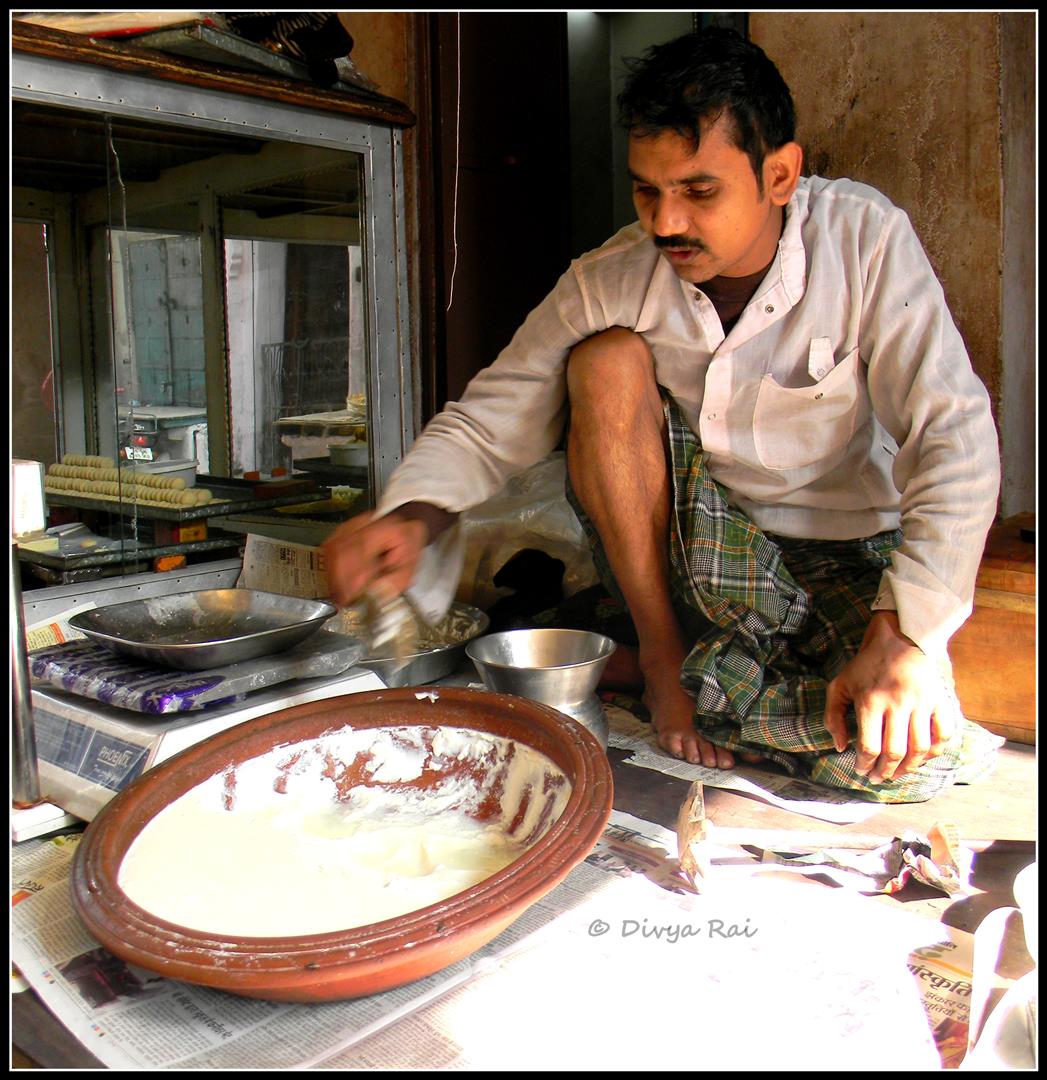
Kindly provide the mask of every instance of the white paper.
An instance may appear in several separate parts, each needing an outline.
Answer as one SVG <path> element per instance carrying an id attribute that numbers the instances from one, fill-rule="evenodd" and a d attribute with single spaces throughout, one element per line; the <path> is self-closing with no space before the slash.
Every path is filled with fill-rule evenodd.
<path id="1" fill-rule="evenodd" d="M 322 553 L 319 548 L 275 539 L 255 534 L 247 534 L 243 561 L 243 570 L 237 582 L 237 587 L 308 599 L 326 598 L 330 593 Z"/>
<path id="2" fill-rule="evenodd" d="M 626 710 L 614 705 L 604 704 L 610 728 L 609 747 L 633 752 L 627 763 L 692 782 L 697 780 L 706 785 L 750 796 L 802 815 L 839 824 L 859 822 L 871 817 L 881 809 L 880 805 L 859 798 L 845 791 L 814 784 L 805 780 L 761 772 L 747 775 L 743 764 L 732 770 L 713 769 L 674 758 L 659 747 L 651 725 L 643 723 Z"/>
<path id="3" fill-rule="evenodd" d="M 48 619 L 36 622 L 26 627 L 26 642 L 27 652 L 47 647 L 52 647 L 72 640 L 85 639 L 86 635 L 69 625 L 68 619 L 74 615 L 94 609 L 98 606 L 93 601 L 78 605 Z"/>

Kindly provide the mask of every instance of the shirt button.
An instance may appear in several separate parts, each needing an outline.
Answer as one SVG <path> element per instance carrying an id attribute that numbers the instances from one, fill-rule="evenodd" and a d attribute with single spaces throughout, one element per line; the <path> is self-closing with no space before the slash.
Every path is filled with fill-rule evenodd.
<path id="1" fill-rule="evenodd" d="M 711 414 L 707 414 L 707 419 L 711 421 L 716 419 L 716 414 L 714 413 L 709 413 Z"/>
<path id="2" fill-rule="evenodd" d="M 773 305 L 767 304 L 764 310 L 768 314 L 773 313 L 775 309 Z"/>

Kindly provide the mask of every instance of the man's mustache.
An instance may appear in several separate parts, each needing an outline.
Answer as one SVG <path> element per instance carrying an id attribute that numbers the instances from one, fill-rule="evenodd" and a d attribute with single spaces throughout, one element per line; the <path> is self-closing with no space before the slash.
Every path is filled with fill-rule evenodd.
<path id="1" fill-rule="evenodd" d="M 654 236 L 653 241 L 656 247 L 687 248 L 692 248 L 701 251 L 707 250 L 705 244 L 699 240 L 690 238 L 683 235 L 675 235 L 671 236 Z"/>

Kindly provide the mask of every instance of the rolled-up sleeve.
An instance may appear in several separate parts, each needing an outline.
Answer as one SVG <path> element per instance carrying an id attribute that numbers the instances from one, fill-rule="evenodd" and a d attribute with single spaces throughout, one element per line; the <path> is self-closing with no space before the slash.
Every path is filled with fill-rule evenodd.
<path id="1" fill-rule="evenodd" d="M 546 457 L 560 442 L 567 415 L 566 360 L 571 347 L 604 327 L 595 321 L 580 267 L 574 263 L 543 302 L 534 309 L 496 360 L 472 379 L 459 401 L 450 402 L 431 420 L 393 474 L 376 507 L 381 515 L 409 502 L 425 502 L 457 514 L 496 494 L 510 477 Z M 430 619 L 439 619 L 452 601 L 464 561 L 464 533 L 458 523 L 426 548 L 408 594 Z"/>
<path id="2" fill-rule="evenodd" d="M 999 444 L 986 389 L 972 367 L 966 348 L 948 310 L 943 291 L 905 213 L 895 208 L 885 216 L 881 238 L 872 253 L 865 280 L 861 349 L 867 360 L 870 398 L 877 419 L 897 444 L 892 476 L 900 495 L 901 544 L 894 554 L 875 606 L 897 609 L 901 630 L 927 653 L 943 653 L 950 638 L 971 613 L 976 578 L 987 532 L 996 514 L 1000 480 Z"/>
<path id="3" fill-rule="evenodd" d="M 558 446 L 567 416 L 565 366 L 570 348 L 604 327 L 595 319 L 576 266 L 572 266 L 561 278 L 552 292 L 532 311 L 497 359 L 473 378 L 459 401 L 448 402 L 426 427 L 401 465 L 396 469 L 378 505 L 381 513 L 413 500 L 425 501 L 452 512 L 461 512 L 495 494 L 511 476 L 540 460 Z"/>

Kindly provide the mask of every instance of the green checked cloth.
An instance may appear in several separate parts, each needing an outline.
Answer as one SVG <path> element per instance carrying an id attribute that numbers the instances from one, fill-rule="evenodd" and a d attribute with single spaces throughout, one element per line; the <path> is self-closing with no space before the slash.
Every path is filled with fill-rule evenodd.
<path id="1" fill-rule="evenodd" d="M 958 721 L 956 736 L 944 752 L 910 775 L 875 785 L 856 772 L 853 746 L 838 754 L 823 723 L 827 685 L 859 650 L 882 574 L 902 536 L 899 529 L 850 542 L 804 540 L 764 534 L 741 512 L 728 504 L 723 490 L 708 473 L 704 454 L 670 394 L 662 390 L 669 435 L 675 510 L 671 523 L 670 553 L 672 598 L 683 627 L 695 642 L 681 673 L 682 685 L 696 698 L 695 726 L 707 740 L 735 751 L 753 752 L 817 783 L 852 790 L 871 800 L 886 802 L 923 802 L 953 783 L 970 783 L 988 772 L 1003 740 L 964 718 L 953 692 Z M 578 505 L 568 483 L 568 496 L 587 534 L 601 578 L 616 597 L 621 597 L 594 528 Z M 848 711 L 849 728 L 856 730 L 853 710 Z"/>

